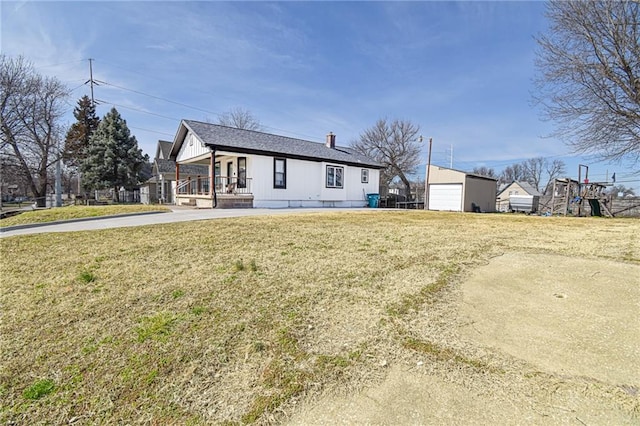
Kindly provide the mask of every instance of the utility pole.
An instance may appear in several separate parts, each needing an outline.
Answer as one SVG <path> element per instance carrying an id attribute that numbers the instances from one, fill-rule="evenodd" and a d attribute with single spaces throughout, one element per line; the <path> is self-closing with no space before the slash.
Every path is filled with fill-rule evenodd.
<path id="1" fill-rule="evenodd" d="M 452 170 L 453 166 L 453 146 L 451 143 L 450 148 L 450 167 Z"/>
<path id="2" fill-rule="evenodd" d="M 94 80 L 93 76 L 92 63 L 94 59 L 92 58 L 88 59 L 89 63 L 90 79 L 84 83 L 86 84 L 88 83 L 90 84 L 91 100 L 91 105 L 95 110 L 94 88 L 94 84 L 99 84 Z M 80 171 L 78 170 L 77 180 L 78 178 L 77 187 L 77 196 L 82 195 L 82 185 L 81 181 L 82 175 Z"/>
<path id="3" fill-rule="evenodd" d="M 92 61 L 95 59 L 89 58 L 88 61 L 89 61 L 90 75 L 90 79 L 84 84 L 89 83 L 90 83 L 91 98 L 92 106 L 95 107 L 94 94 L 94 82 L 92 68 Z"/>
<path id="4" fill-rule="evenodd" d="M 55 173 L 55 191 L 56 195 L 55 202 L 55 207 L 62 207 L 62 193 L 61 170 L 61 161 L 60 142 L 58 138 L 57 145 L 57 157 Z"/>
<path id="5" fill-rule="evenodd" d="M 429 174 L 431 161 L 432 143 L 432 139 L 430 136 L 429 140 L 428 159 L 426 168 L 425 187 L 424 210 L 429 210 L 429 200 L 428 196 L 429 178 Z"/>

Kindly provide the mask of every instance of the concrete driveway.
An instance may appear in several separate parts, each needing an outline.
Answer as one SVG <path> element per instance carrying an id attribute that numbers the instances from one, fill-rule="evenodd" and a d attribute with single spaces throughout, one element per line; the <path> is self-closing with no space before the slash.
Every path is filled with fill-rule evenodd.
<path id="1" fill-rule="evenodd" d="M 126 215 L 114 217 L 106 217 L 88 218 L 43 224 L 33 224 L 0 229 L 0 238 L 21 235 L 56 232 L 67 232 L 138 226 L 179 222 L 249 216 L 292 214 L 337 211 L 352 211 L 369 210 L 365 208 L 298 208 L 276 209 L 204 209 L 182 208 L 178 207 L 167 213 L 163 212 Z"/>

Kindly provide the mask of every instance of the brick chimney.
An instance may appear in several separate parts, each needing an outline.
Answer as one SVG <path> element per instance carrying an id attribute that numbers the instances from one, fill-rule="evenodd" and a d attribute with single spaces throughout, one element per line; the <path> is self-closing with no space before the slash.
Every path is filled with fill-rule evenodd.
<path id="1" fill-rule="evenodd" d="M 334 149 L 335 147 L 335 141 L 336 135 L 334 135 L 331 131 L 326 137 L 326 146 L 329 148 Z"/>

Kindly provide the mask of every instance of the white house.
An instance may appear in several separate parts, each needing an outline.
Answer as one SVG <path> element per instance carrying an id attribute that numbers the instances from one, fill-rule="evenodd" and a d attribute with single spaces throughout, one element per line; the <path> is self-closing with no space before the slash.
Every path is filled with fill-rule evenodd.
<path id="1" fill-rule="evenodd" d="M 429 169 L 429 185 L 428 204 L 429 210 L 473 212 L 477 211 L 486 212 L 495 212 L 495 205 L 497 185 L 496 179 L 439 166 L 431 165 Z"/>
<path id="2" fill-rule="evenodd" d="M 176 161 L 176 204 L 213 208 L 253 207 L 264 208 L 303 207 L 364 207 L 367 203 L 367 193 L 379 193 L 379 176 L 381 165 L 347 147 L 335 146 L 335 135 L 329 133 L 324 144 L 260 132 L 234 128 L 190 120 L 182 120 L 171 147 L 168 159 Z M 203 165 L 209 167 L 207 176 L 189 176 L 185 179 L 180 170 L 189 165 Z"/>

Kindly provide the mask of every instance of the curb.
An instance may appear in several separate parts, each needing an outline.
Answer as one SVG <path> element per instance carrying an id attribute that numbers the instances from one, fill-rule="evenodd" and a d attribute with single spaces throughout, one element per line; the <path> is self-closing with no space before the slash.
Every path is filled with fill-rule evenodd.
<path id="1" fill-rule="evenodd" d="M 173 211 L 155 211 L 132 213 L 119 214 L 115 215 L 101 216 L 80 218 L 37 223 L 26 224 L 9 226 L 5 227 L 0 227 L 0 233 L 9 232 L 9 231 L 25 229 L 54 225 L 88 221 L 106 219 L 120 218 L 134 216 L 138 216 L 165 213 L 170 213 Z"/>

